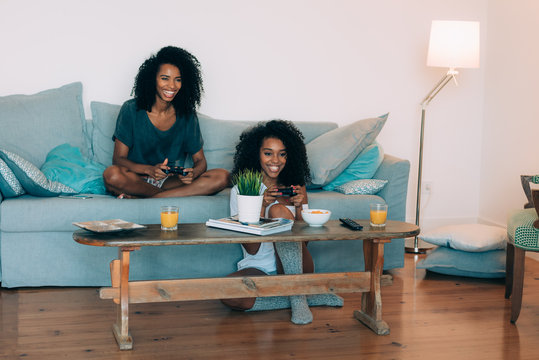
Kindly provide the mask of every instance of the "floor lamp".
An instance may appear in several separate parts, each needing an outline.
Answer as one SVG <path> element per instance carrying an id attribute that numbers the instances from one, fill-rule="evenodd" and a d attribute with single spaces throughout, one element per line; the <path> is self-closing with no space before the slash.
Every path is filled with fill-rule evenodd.
<path id="1" fill-rule="evenodd" d="M 452 79 L 456 82 L 457 68 L 479 68 L 479 22 L 471 21 L 442 21 L 436 20 L 432 22 L 427 60 L 427 66 L 450 68 L 442 78 L 421 102 L 421 118 L 420 141 L 418 171 L 417 197 L 416 202 L 416 225 L 419 225 L 420 218 L 421 200 L 423 144 L 426 108 L 433 99 Z M 405 248 L 405 252 L 417 254 L 425 253 L 430 247 L 420 246 L 418 237 L 416 235 L 413 239 L 413 244 L 406 243 Z"/>

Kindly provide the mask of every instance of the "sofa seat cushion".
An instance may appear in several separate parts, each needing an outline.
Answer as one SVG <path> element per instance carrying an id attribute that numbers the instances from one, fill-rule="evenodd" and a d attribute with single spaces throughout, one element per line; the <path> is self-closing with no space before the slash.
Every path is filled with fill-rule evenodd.
<path id="1" fill-rule="evenodd" d="M 0 97 L 0 141 L 1 147 L 18 154 L 39 168 L 44 163 L 46 154 L 55 146 L 65 143 L 69 143 L 80 148 L 84 155 L 88 155 L 83 135 L 83 126 L 85 126 L 85 119 L 82 98 L 82 84 L 77 82 L 54 89 L 47 90 L 31 95 L 13 95 Z"/>
<path id="2" fill-rule="evenodd" d="M 203 222 L 209 217 L 217 218 L 229 215 L 229 188 L 215 195 L 178 198 L 135 199 L 118 199 L 112 196 L 104 195 L 90 195 L 89 199 L 56 197 L 42 198 L 25 195 L 17 198 L 5 199 L 0 205 L 0 231 L 5 232 L 25 232 L 74 231 L 79 229 L 71 223 L 95 220 L 116 219 L 118 218 L 141 224 L 160 223 L 160 207 L 164 205 L 178 205 L 180 210 L 179 223 Z"/>

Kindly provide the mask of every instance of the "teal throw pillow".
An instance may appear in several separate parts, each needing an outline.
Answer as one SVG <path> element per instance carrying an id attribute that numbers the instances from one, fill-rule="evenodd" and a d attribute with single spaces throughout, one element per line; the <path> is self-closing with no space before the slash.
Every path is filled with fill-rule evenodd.
<path id="1" fill-rule="evenodd" d="M 9 198 L 16 197 L 22 195 L 25 191 L 20 183 L 17 179 L 15 175 L 4 161 L 0 159 L 0 192 L 5 198 Z"/>
<path id="2" fill-rule="evenodd" d="M 63 184 L 48 180 L 44 174 L 34 165 L 17 154 L 1 149 L 0 150 L 0 157 L 8 166 L 13 172 L 21 184 L 25 191 L 31 195 L 38 196 L 56 196 L 62 194 L 73 194 L 77 192 L 75 190 Z"/>
<path id="3" fill-rule="evenodd" d="M 366 147 L 353 161 L 348 167 L 331 182 L 323 187 L 324 190 L 329 191 L 334 190 L 337 186 L 342 185 L 353 180 L 366 179 L 370 179 L 373 177 L 383 160 L 384 152 L 381 145 L 376 142 Z"/>
<path id="4" fill-rule="evenodd" d="M 421 260 L 416 264 L 416 268 L 421 269 L 426 269 L 433 272 L 449 275 L 482 278 L 501 278 L 505 277 L 505 265 L 506 255 L 505 250 L 494 250 L 482 252 L 470 252 L 452 249 L 441 246 L 431 251 L 425 259 Z"/>
<path id="5" fill-rule="evenodd" d="M 348 195 L 373 195 L 377 193 L 383 189 L 388 182 L 387 180 L 373 179 L 363 179 L 351 181 L 345 184 L 335 187 L 334 191 L 342 193 Z"/>
<path id="6" fill-rule="evenodd" d="M 106 168 L 105 165 L 92 161 L 84 157 L 78 148 L 66 143 L 51 150 L 47 156 L 46 160 L 41 169 L 44 175 L 51 181 L 61 183 L 70 187 L 78 193 L 91 194 L 107 194 L 102 174 Z"/>
<path id="7" fill-rule="evenodd" d="M 368 146 L 373 143 L 379 133 L 387 120 L 388 114 L 379 117 L 371 118 L 357 121 L 353 123 L 330 131 L 314 139 L 306 145 L 307 152 L 311 173 L 311 184 L 309 184 L 309 188 L 323 187 L 336 178 L 358 155 L 362 151 Z"/>

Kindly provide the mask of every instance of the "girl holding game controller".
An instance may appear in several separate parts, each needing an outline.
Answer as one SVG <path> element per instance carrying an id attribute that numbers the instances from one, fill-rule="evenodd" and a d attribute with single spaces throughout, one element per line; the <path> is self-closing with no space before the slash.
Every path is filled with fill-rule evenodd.
<path id="1" fill-rule="evenodd" d="M 118 115 L 115 132 L 113 136 L 114 148 L 112 163 L 104 172 L 103 176 L 107 190 L 120 198 L 147 197 L 175 197 L 214 194 L 229 185 L 228 171 L 221 169 L 207 169 L 207 164 L 203 149 L 203 141 L 196 110 L 200 103 L 203 87 L 200 65 L 195 56 L 183 49 L 172 46 L 166 46 L 145 60 L 137 73 L 133 90 L 134 97 L 123 104 Z M 186 158 L 191 158 L 193 166 L 180 171 Z"/>
<path id="2" fill-rule="evenodd" d="M 264 195 L 261 216 L 272 218 L 285 218 L 293 220 L 302 220 L 301 210 L 308 202 L 305 185 L 310 179 L 310 173 L 306 150 L 302 133 L 290 121 L 278 120 L 272 120 L 248 129 L 241 134 L 234 158 L 234 168 L 231 174 L 236 174 L 240 171 L 246 169 L 261 171 L 263 176 L 263 185 L 261 191 Z M 238 264 L 238 270 L 230 276 L 261 275 L 289 272 L 283 270 L 281 262 L 275 251 L 274 243 L 255 243 L 253 244 L 242 244 L 244 257 Z M 222 300 L 225 304 L 233 308 L 244 310 L 253 308 L 255 304 L 255 298 Z M 314 266 L 312 258 L 306 247 L 306 243 L 302 243 L 302 257 L 301 261 L 303 273 L 310 273 L 314 271 Z M 235 186 L 231 192 L 230 205 L 231 214 L 237 214 L 237 190 Z M 292 188 L 294 193 L 290 196 L 283 196 L 282 188 Z"/>

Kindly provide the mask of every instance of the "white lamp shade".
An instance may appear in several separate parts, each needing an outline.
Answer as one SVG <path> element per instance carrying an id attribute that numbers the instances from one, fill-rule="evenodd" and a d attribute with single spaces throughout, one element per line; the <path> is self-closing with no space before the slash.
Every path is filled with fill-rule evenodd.
<path id="1" fill-rule="evenodd" d="M 431 29 L 427 62 L 427 66 L 453 68 L 479 68 L 479 48 L 480 30 L 479 22 L 473 21 L 447 21 L 433 20 Z"/>

